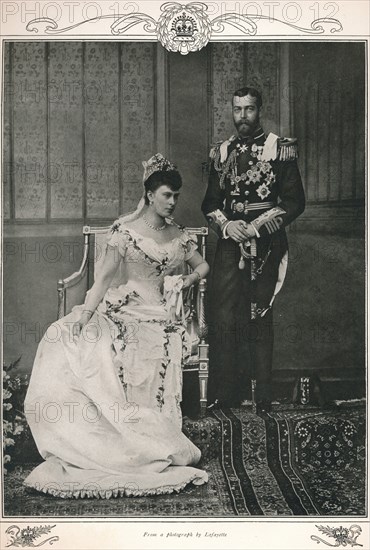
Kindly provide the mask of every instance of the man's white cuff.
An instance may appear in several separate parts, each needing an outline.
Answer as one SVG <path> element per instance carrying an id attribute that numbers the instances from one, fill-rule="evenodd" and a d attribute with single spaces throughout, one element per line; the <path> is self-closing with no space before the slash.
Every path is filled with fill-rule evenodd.
<path id="1" fill-rule="evenodd" d="M 226 223 L 222 229 L 222 234 L 224 239 L 228 239 L 230 238 L 229 234 L 228 236 L 226 230 L 228 226 L 231 222 L 232 221 L 229 221 L 227 222 Z"/>
<path id="2" fill-rule="evenodd" d="M 250 222 L 250 223 L 252 226 L 255 232 L 255 236 L 258 238 L 260 238 L 260 235 L 256 227 L 253 222 Z"/>

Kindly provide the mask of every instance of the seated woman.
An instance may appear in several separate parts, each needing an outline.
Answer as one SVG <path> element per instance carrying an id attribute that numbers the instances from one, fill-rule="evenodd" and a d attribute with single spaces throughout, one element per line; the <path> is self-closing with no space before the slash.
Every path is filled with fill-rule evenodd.
<path id="1" fill-rule="evenodd" d="M 84 305 L 75 307 L 71 313 L 52 325 L 39 345 L 25 403 L 25 412 L 40 453 L 45 461 L 34 469 L 24 482 L 26 486 L 64 498 L 83 497 L 141 496 L 179 491 L 191 482 L 201 484 L 207 481 L 207 473 L 193 467 L 200 459 L 200 452 L 181 431 L 182 362 L 187 355 L 189 346 L 183 321 L 173 313 L 180 288 L 187 288 L 207 275 L 209 269 L 189 234 L 170 220 L 178 199 L 182 179 L 171 163 L 158 154 L 144 164 L 144 196 L 135 213 L 115 221 L 109 233 L 104 261 L 91 290 L 87 293 Z M 184 275 L 187 263 L 194 271 Z"/>

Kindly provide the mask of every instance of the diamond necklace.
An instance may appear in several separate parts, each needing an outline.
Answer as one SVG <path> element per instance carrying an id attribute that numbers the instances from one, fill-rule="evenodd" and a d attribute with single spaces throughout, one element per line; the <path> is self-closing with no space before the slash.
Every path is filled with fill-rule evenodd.
<path id="1" fill-rule="evenodd" d="M 143 214 L 143 219 L 147 226 L 153 230 L 157 231 L 161 231 L 165 229 L 167 225 L 166 221 L 162 226 L 156 227 L 151 224 Z"/>

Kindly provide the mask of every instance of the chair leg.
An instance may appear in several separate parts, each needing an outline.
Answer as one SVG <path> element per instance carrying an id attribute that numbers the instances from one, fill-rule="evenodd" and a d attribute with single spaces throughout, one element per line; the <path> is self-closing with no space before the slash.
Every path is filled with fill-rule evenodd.
<path id="1" fill-rule="evenodd" d="M 206 416 L 207 406 L 207 402 L 201 401 L 200 406 L 200 417 L 203 418 Z"/>
<path id="2" fill-rule="evenodd" d="M 207 403 L 208 382 L 209 368 L 208 363 L 209 365 L 208 352 L 209 348 L 208 344 L 199 344 L 199 379 L 200 401 L 200 416 L 204 417 L 206 413 Z"/>
<path id="3" fill-rule="evenodd" d="M 204 372 L 199 369 L 199 378 L 200 400 L 200 416 L 203 417 L 205 416 L 207 408 L 207 400 L 208 378 L 208 372 Z"/>

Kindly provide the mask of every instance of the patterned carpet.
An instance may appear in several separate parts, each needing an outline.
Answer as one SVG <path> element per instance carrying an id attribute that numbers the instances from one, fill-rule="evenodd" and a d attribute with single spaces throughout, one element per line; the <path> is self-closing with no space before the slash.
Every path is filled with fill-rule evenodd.
<path id="1" fill-rule="evenodd" d="M 190 486 L 179 494 L 142 498 L 131 498 L 104 500 L 65 500 L 24 489 L 22 482 L 34 465 L 19 466 L 5 477 L 5 516 L 128 516 L 132 517 L 153 516 L 223 517 L 228 516 L 306 516 L 327 515 L 348 516 L 365 514 L 365 407 L 360 404 L 350 406 L 344 403 L 335 410 L 327 411 L 304 408 L 276 406 L 271 414 L 258 416 L 249 408 L 215 411 L 212 417 L 196 421 L 185 420 L 184 429 L 203 451 L 202 467 L 209 472 L 209 484 L 200 487 Z"/>
<path id="2" fill-rule="evenodd" d="M 361 515 L 365 513 L 365 410 L 347 410 L 325 413 L 315 410 L 276 411 L 261 418 L 243 410 L 219 412 L 214 413 L 222 424 L 223 438 L 221 464 L 230 486 L 229 493 L 236 514 L 268 515 Z"/>

